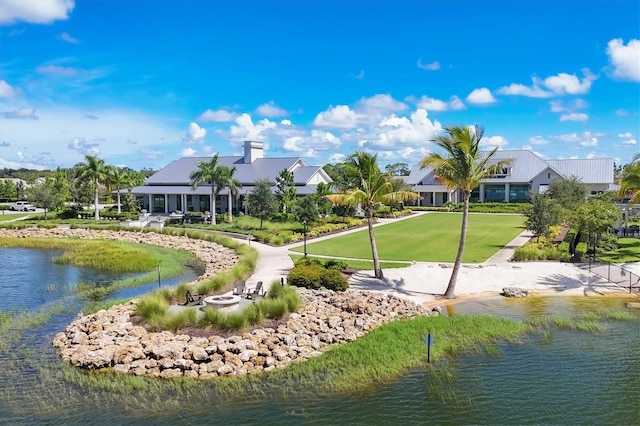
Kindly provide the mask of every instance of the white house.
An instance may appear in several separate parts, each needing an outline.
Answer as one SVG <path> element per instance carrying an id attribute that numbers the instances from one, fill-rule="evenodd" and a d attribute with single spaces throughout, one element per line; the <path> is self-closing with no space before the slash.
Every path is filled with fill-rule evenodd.
<path id="1" fill-rule="evenodd" d="M 274 183 L 279 174 L 285 169 L 293 173 L 295 189 L 299 195 L 315 194 L 317 185 L 322 182 L 328 184 L 333 182 L 321 166 L 310 166 L 300 157 L 264 158 L 264 143 L 254 141 L 244 141 L 244 156 L 218 156 L 218 165 L 237 168 L 234 177 L 243 184 L 238 195 L 233 196 L 233 212 L 239 211 L 245 197 L 253 190 L 256 181 L 266 179 Z M 151 213 L 169 213 L 175 211 L 210 211 L 210 203 L 211 185 L 207 183 L 200 184 L 197 189 L 192 189 L 190 182 L 190 174 L 196 170 L 198 162 L 209 162 L 212 157 L 186 157 L 172 162 L 148 178 L 143 186 L 135 187 L 131 192 L 142 200 L 142 207 Z M 220 191 L 216 199 L 216 213 L 223 213 L 227 211 L 229 191 L 226 187 Z"/>
<path id="2" fill-rule="evenodd" d="M 547 190 L 550 182 L 555 179 L 568 179 L 574 176 L 587 186 L 589 195 L 595 195 L 611 190 L 616 190 L 618 186 L 614 182 L 614 160 L 610 158 L 586 159 L 544 160 L 531 151 L 527 150 L 503 150 L 496 151 L 492 159 L 499 160 L 509 159 L 510 161 L 501 174 L 482 180 L 480 186 L 472 192 L 471 200 L 483 202 L 522 202 L 528 200 L 530 191 L 536 193 L 542 193 Z M 418 205 L 425 206 L 441 206 L 448 202 L 456 203 L 463 201 L 460 192 L 451 190 L 437 181 L 431 168 L 422 168 L 417 165 L 412 168 L 410 175 L 405 182 L 421 195 Z"/>

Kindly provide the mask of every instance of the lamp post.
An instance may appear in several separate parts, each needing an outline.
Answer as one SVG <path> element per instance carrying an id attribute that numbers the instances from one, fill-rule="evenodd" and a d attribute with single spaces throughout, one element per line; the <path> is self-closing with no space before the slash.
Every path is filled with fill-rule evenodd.
<path id="1" fill-rule="evenodd" d="M 303 222 L 303 229 L 304 247 L 304 256 L 306 259 L 307 255 L 307 223 L 305 219 Z"/>

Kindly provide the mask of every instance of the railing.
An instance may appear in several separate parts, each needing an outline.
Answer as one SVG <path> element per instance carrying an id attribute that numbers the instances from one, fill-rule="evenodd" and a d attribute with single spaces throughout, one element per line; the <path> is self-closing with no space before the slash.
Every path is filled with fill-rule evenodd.
<path id="1" fill-rule="evenodd" d="M 582 264 L 582 267 L 588 268 L 589 272 L 593 273 L 609 281 L 629 290 L 630 293 L 635 292 L 640 294 L 640 276 L 618 265 L 589 256 L 588 259 L 588 263 Z"/>

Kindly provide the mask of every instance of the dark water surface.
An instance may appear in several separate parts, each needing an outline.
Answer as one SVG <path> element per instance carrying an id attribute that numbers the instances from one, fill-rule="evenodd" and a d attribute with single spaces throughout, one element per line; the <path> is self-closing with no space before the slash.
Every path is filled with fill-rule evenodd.
<path id="1" fill-rule="evenodd" d="M 475 424 L 498 425 L 545 424 L 633 425 L 640 419 L 640 313 L 629 310 L 635 317 L 635 321 L 605 321 L 605 331 L 585 332 L 561 329 L 527 335 L 518 344 L 500 343 L 497 353 L 462 355 L 408 372 L 393 382 L 347 394 L 318 395 L 302 383 L 294 384 L 298 392 L 284 391 L 276 385 L 265 384 L 264 392 L 226 396 L 211 382 L 200 382 L 192 386 L 166 386 L 165 382 L 142 379 L 146 383 L 155 383 L 156 388 L 124 386 L 118 378 L 101 382 L 107 385 L 99 386 L 82 379 L 86 374 L 61 362 L 51 343 L 53 336 L 67 325 L 83 307 L 69 289 L 77 280 L 92 281 L 91 272 L 70 266 L 55 265 L 49 260 L 56 255 L 53 251 L 14 249 L 0 249 L 0 313 L 19 308 L 39 312 L 50 312 L 52 306 L 65 305 L 46 319 L 0 334 L 0 424 L 121 425 L 137 424 L 294 425 L 334 425 Z M 598 308 L 625 309 L 620 299 L 548 298 L 521 300 L 488 299 L 449 306 L 449 315 L 486 313 L 514 318 L 548 315 L 568 316 Z"/>

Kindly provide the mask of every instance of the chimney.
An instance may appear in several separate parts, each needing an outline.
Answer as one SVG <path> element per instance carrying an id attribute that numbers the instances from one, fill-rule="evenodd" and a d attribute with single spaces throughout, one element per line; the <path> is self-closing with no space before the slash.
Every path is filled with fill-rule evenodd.
<path id="1" fill-rule="evenodd" d="M 244 141 L 244 163 L 247 164 L 253 163 L 257 159 L 264 158 L 264 145 L 262 142 L 254 141 Z"/>

